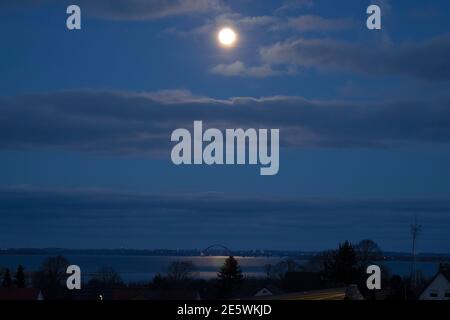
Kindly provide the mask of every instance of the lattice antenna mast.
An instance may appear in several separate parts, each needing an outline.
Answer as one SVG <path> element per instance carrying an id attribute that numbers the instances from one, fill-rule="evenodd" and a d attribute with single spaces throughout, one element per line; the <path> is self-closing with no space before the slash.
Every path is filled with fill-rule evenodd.
<path id="1" fill-rule="evenodd" d="M 416 259 L 416 243 L 419 236 L 422 230 L 422 226 L 418 224 L 417 219 L 417 217 L 415 217 L 414 222 L 411 226 L 412 244 L 412 261 L 411 280 L 411 284 L 412 288 L 416 288 L 417 284 L 417 280 Z"/>

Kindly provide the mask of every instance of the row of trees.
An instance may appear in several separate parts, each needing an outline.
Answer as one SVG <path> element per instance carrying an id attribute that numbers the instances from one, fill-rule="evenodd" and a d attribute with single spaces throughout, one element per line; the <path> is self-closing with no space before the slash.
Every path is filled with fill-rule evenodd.
<path id="1" fill-rule="evenodd" d="M 268 281 L 276 286 L 280 287 L 284 285 L 285 275 L 289 272 L 315 272 L 320 275 L 324 286 L 329 287 L 347 286 L 351 284 L 355 284 L 359 286 L 359 291 L 368 299 L 376 299 L 375 291 L 368 291 L 366 284 L 367 276 L 366 271 L 367 267 L 373 264 L 380 265 L 383 271 L 381 279 L 383 291 L 380 295 L 387 299 L 413 299 L 415 294 L 428 282 L 424 276 L 418 277 L 418 291 L 410 287 L 411 280 L 407 277 L 402 277 L 398 275 L 391 275 L 389 270 L 383 265 L 383 253 L 379 246 L 372 240 L 363 240 L 356 244 L 352 244 L 347 241 L 340 244 L 337 249 L 322 251 L 311 258 L 305 265 L 301 265 L 292 259 L 286 259 L 274 265 L 267 265 L 265 268 Z"/>
<path id="2" fill-rule="evenodd" d="M 30 282 L 32 287 L 41 289 L 47 299 L 61 299 L 69 297 L 69 293 L 66 289 L 66 282 L 67 276 L 66 272 L 67 268 L 70 264 L 68 260 L 62 256 L 50 257 L 44 260 L 39 270 L 30 274 Z M 87 285 L 90 287 L 102 288 L 117 287 L 124 285 L 120 275 L 110 267 L 102 267 L 97 272 L 89 281 Z M 23 266 L 20 265 L 12 278 L 9 268 L 0 271 L 1 287 L 8 288 L 25 288 L 27 285 L 26 277 Z"/>
<path id="3" fill-rule="evenodd" d="M 339 245 L 339 248 L 335 250 L 327 250 L 319 253 L 312 258 L 306 265 L 302 265 L 293 259 L 289 258 L 282 261 L 274 265 L 270 264 L 265 266 L 266 275 L 269 279 L 276 280 L 282 280 L 287 272 L 299 272 L 303 271 L 316 272 L 321 272 L 324 277 L 334 282 L 346 284 L 353 283 L 361 272 L 364 272 L 368 265 L 378 263 L 382 258 L 382 252 L 378 245 L 373 240 L 363 240 L 357 244 L 353 245 L 347 241 Z"/>
<path id="4" fill-rule="evenodd" d="M 244 281 L 243 273 L 236 259 L 232 256 L 228 257 L 217 273 L 217 278 L 209 280 L 203 280 L 196 277 L 197 271 L 193 263 L 189 261 L 174 261 L 169 265 L 165 274 L 158 274 L 150 283 L 135 285 L 134 287 L 148 286 L 161 298 L 186 298 L 186 294 L 201 292 L 203 297 L 212 298 L 228 298 L 240 295 L 245 297 L 249 293 L 242 289 L 243 285 L 247 286 L 252 283 L 264 286 L 270 284 L 280 285 L 283 281 L 287 272 L 297 272 L 306 271 L 319 273 L 328 286 L 332 287 L 358 284 L 362 293 L 368 297 L 372 293 L 365 291 L 366 270 L 367 266 L 373 264 L 379 264 L 383 258 L 382 251 L 376 243 L 370 240 L 364 240 L 354 245 L 347 241 L 341 243 L 337 249 L 324 251 L 316 255 L 306 264 L 302 265 L 292 259 L 286 259 L 274 265 L 267 265 L 265 268 L 267 276 L 265 279 L 248 279 Z M 69 298 L 70 293 L 66 289 L 65 282 L 67 278 L 66 269 L 70 263 L 67 259 L 61 256 L 46 259 L 39 270 L 33 273 L 31 279 L 33 287 L 40 288 L 48 299 L 59 298 L 57 299 Z M 103 267 L 83 286 L 98 289 L 125 287 L 126 286 L 118 273 L 110 267 Z M 390 277 L 388 271 L 383 267 L 382 280 L 383 287 L 391 288 L 390 297 L 406 297 L 408 281 L 398 276 Z M 25 287 L 25 275 L 22 266 L 19 266 L 13 280 L 8 269 L 3 272 L 2 283 L 3 287 Z"/>
<path id="5" fill-rule="evenodd" d="M 23 266 L 19 265 L 14 275 L 14 280 L 11 276 L 10 270 L 7 268 L 2 272 L 0 272 L 0 275 L 2 275 L 1 287 L 6 288 L 16 287 L 19 288 L 25 288 L 26 284 L 25 279 L 25 275 Z"/>
<path id="6" fill-rule="evenodd" d="M 377 245 L 372 240 L 365 240 L 354 247 L 350 242 L 346 241 L 344 243 L 340 244 L 338 249 L 325 252 L 324 254 L 323 267 L 322 273 L 325 279 L 334 283 L 347 285 L 352 284 L 359 283 L 365 279 L 366 275 L 365 271 L 368 265 L 375 263 L 381 259 L 381 251 Z"/>
<path id="7" fill-rule="evenodd" d="M 70 264 L 68 260 L 62 256 L 46 258 L 38 271 L 31 273 L 31 285 L 42 290 L 44 295 L 48 299 L 61 299 L 70 298 L 70 292 L 66 290 L 67 268 Z M 174 292 L 182 291 L 195 282 L 196 269 L 193 263 L 189 261 L 174 261 L 168 267 L 165 275 L 157 275 L 149 285 L 155 289 L 159 289 L 162 291 L 170 291 L 170 295 L 174 296 Z M 216 297 L 230 297 L 241 286 L 243 279 L 242 271 L 237 261 L 234 257 L 230 256 L 225 261 L 223 265 L 218 272 L 218 276 L 215 285 L 219 293 Z M 85 287 L 100 290 L 110 288 L 115 288 L 124 287 L 125 284 L 118 273 L 112 267 L 102 267 L 96 273 L 85 285 Z M 6 269 L 1 273 L 2 287 L 9 288 L 15 287 L 22 288 L 26 288 L 26 279 L 23 267 L 19 266 L 12 279 L 10 270 Z"/>
<path id="8" fill-rule="evenodd" d="M 288 258 L 273 265 L 265 265 L 267 279 L 246 279 L 245 283 L 257 283 L 263 286 L 270 284 L 282 289 L 283 283 L 288 272 L 315 272 L 320 275 L 325 287 L 339 287 L 354 284 L 358 285 L 361 293 L 368 299 L 375 299 L 375 292 L 367 289 L 366 285 L 367 275 L 366 270 L 369 265 L 376 264 L 382 267 L 382 286 L 385 290 L 385 296 L 389 299 L 402 299 L 411 298 L 413 294 L 409 288 L 409 280 L 396 275 L 392 276 L 387 268 L 382 266 L 383 257 L 382 249 L 372 240 L 363 240 L 356 244 L 346 241 L 340 244 L 337 249 L 320 252 L 312 258 L 305 264 L 300 264 L 296 260 Z M 235 297 L 242 293 L 245 298 L 247 292 L 243 292 L 244 280 L 241 269 L 235 257 L 228 257 L 220 269 L 217 279 L 201 284 L 205 287 L 214 283 L 217 289 L 217 297 L 222 298 Z M 171 264 L 168 269 L 166 280 L 174 282 L 192 283 L 195 272 L 194 264 L 188 262 L 179 261 Z M 162 288 L 161 284 L 164 277 L 156 278 L 152 283 L 160 283 L 158 290 Z"/>
<path id="9" fill-rule="evenodd" d="M 57 299 L 70 298 L 70 295 L 74 292 L 69 292 L 66 288 L 66 282 L 67 276 L 66 272 L 67 268 L 70 264 L 66 258 L 62 256 L 57 256 L 48 258 L 44 261 L 39 271 L 33 274 L 33 285 L 38 288 L 42 289 L 45 297 L 48 299 Z M 106 266 L 100 268 L 90 280 L 86 284 L 88 288 L 100 289 L 121 287 L 125 285 L 119 274 L 111 267 Z"/>
<path id="10" fill-rule="evenodd" d="M 149 285 L 153 290 L 159 294 L 158 298 L 193 298 L 193 294 L 201 292 L 204 297 L 215 298 L 229 298 L 235 295 L 242 285 L 244 278 L 242 271 L 237 260 L 232 256 L 228 256 L 218 271 L 216 279 L 206 280 L 200 279 L 196 277 L 197 271 L 193 263 L 189 261 L 174 261 L 168 267 L 165 275 L 157 274 Z"/>
<path id="11" fill-rule="evenodd" d="M 426 285 L 427 279 L 423 276 L 418 277 L 418 284 L 416 288 L 411 288 L 411 282 L 409 277 L 402 277 L 398 275 L 392 275 L 387 267 L 382 265 L 383 255 L 379 246 L 373 240 L 364 240 L 354 245 L 347 241 L 341 243 L 337 249 L 324 251 L 314 256 L 305 267 L 307 270 L 318 271 L 329 286 L 336 286 L 353 284 L 357 284 L 361 293 L 368 299 L 375 299 L 375 291 L 367 289 L 366 283 L 367 275 L 366 270 L 368 266 L 373 264 L 380 265 L 383 271 L 381 277 L 382 287 L 384 291 L 382 295 L 386 299 L 414 299 L 422 287 Z"/>

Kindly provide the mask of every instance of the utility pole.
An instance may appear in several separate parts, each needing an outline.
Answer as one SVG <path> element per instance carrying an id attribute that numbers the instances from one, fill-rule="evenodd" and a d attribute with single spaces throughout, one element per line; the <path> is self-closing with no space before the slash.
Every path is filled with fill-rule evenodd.
<path id="1" fill-rule="evenodd" d="M 411 279 L 411 285 L 412 289 L 415 289 L 417 285 L 417 281 L 416 260 L 416 242 L 418 237 L 419 237 L 422 227 L 418 224 L 417 219 L 417 215 L 414 220 L 414 222 L 411 226 L 412 244 L 412 258 Z"/>

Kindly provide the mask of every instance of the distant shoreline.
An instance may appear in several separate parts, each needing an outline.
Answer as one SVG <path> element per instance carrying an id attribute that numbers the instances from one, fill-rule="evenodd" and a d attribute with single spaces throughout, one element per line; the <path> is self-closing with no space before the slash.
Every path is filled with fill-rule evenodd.
<path id="1" fill-rule="evenodd" d="M 203 251 L 196 249 L 182 249 L 178 250 L 168 249 L 103 249 L 75 249 L 53 248 L 4 248 L 0 250 L 0 255 L 108 255 L 131 256 L 173 256 L 186 257 L 201 256 Z M 234 256 L 245 257 L 274 257 L 300 259 L 309 259 L 321 251 L 317 251 L 261 250 L 235 250 L 231 252 Z M 416 257 L 417 261 L 430 262 L 450 261 L 450 254 L 428 253 L 419 253 Z M 401 252 L 384 252 L 383 255 L 385 261 L 411 261 L 411 253 Z M 221 256 L 226 254 L 215 254 L 215 252 L 210 252 L 209 256 Z"/>

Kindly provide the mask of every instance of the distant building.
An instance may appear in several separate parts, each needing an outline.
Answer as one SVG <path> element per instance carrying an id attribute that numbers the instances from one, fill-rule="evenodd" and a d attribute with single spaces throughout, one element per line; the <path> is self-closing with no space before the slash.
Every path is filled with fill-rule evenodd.
<path id="1" fill-rule="evenodd" d="M 437 273 L 432 279 L 419 296 L 419 300 L 450 300 L 450 264 L 441 264 Z"/>
<path id="2" fill-rule="evenodd" d="M 44 300 L 42 293 L 39 289 L 31 288 L 0 288 L 0 300 L 8 300 L 12 301 L 19 300 Z"/>
<path id="3" fill-rule="evenodd" d="M 352 284 L 347 287 L 345 293 L 345 298 L 348 300 L 364 300 L 364 298 L 360 292 L 357 285 L 356 284 Z"/>
<path id="4" fill-rule="evenodd" d="M 268 289 L 264 287 L 265 288 L 260 289 L 254 296 L 256 297 L 271 296 L 273 295 L 273 292 Z"/>
<path id="5" fill-rule="evenodd" d="M 264 297 L 276 295 L 283 293 L 279 289 L 271 285 L 266 285 L 268 286 L 263 287 L 254 294 L 254 297 Z"/>

